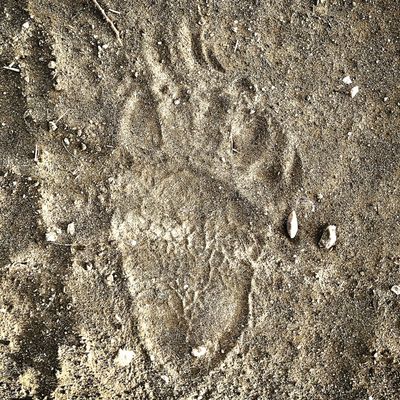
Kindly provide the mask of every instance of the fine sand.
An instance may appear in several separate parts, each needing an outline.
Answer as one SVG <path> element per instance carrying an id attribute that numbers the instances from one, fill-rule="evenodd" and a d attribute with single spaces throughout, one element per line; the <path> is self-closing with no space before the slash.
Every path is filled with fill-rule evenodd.
<path id="1" fill-rule="evenodd" d="M 396 0 L 74 0 L 1 0 L 0 5 L 0 400 L 115 400 L 217 400 L 398 400 L 400 396 L 400 36 L 400 6 Z M 337 240 L 329 250 L 318 245 L 326 226 L 336 225 Z M 297 213 L 298 233 L 290 240 L 286 225 L 290 212 Z"/>

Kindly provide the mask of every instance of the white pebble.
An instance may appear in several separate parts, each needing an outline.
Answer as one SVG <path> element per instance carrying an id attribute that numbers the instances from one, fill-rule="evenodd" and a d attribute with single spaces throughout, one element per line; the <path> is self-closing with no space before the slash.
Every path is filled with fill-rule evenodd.
<path id="1" fill-rule="evenodd" d="M 161 375 L 160 377 L 167 385 L 169 382 L 169 377 L 166 375 Z"/>
<path id="2" fill-rule="evenodd" d="M 355 86 L 351 89 L 350 93 L 352 98 L 354 98 L 359 92 L 359 86 Z"/>
<path id="3" fill-rule="evenodd" d="M 67 225 L 67 233 L 72 236 L 75 235 L 75 224 L 72 222 Z"/>
<path id="4" fill-rule="evenodd" d="M 56 67 L 56 62 L 54 61 L 50 61 L 48 64 L 48 68 L 51 69 L 55 69 Z"/>
<path id="5" fill-rule="evenodd" d="M 342 81 L 346 84 L 348 85 L 352 83 L 352 81 L 350 77 L 351 76 L 347 76 L 345 77 L 344 77 Z"/>
<path id="6" fill-rule="evenodd" d="M 321 237 L 319 242 L 319 246 L 324 248 L 328 250 L 334 246 L 336 242 L 337 238 L 336 231 L 336 226 L 334 225 L 329 225 L 324 231 Z"/>
<path id="7" fill-rule="evenodd" d="M 57 236 L 56 232 L 52 231 L 53 232 L 47 232 L 45 235 L 46 241 L 51 242 L 55 242 L 57 240 Z"/>
<path id="8" fill-rule="evenodd" d="M 191 352 L 191 354 L 195 357 L 200 358 L 198 357 L 203 357 L 207 352 L 207 348 L 204 346 L 198 346 L 200 347 L 193 348 Z"/>
<path id="9" fill-rule="evenodd" d="M 400 286 L 398 285 L 394 285 L 391 289 L 391 291 L 397 295 L 400 295 Z"/>
<path id="10" fill-rule="evenodd" d="M 48 126 L 49 124 L 49 130 L 52 131 L 56 131 L 58 127 L 57 126 L 56 122 L 52 121 L 49 121 Z"/>
<path id="11" fill-rule="evenodd" d="M 134 352 L 130 350 L 123 349 L 119 349 L 118 354 L 115 359 L 114 361 L 115 363 L 116 364 L 121 367 L 125 367 L 129 365 L 131 362 L 134 356 Z"/>
<path id="12" fill-rule="evenodd" d="M 290 238 L 292 239 L 296 236 L 298 229 L 298 222 L 296 212 L 293 210 L 289 215 L 287 221 L 287 231 Z"/>

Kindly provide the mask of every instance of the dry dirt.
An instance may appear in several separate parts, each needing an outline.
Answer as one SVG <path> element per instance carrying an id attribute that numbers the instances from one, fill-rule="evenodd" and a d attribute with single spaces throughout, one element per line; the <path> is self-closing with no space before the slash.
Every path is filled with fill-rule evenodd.
<path id="1" fill-rule="evenodd" d="M 395 400 L 400 398 L 400 295 L 394 286 L 400 284 L 400 92 L 399 88 L 400 6 L 396 0 L 231 0 L 163 0 L 2 0 L 0 6 L 0 399 L 107 399 Z M 337 225 L 337 244 L 328 251 L 317 246 L 323 229 L 329 224 Z M 290 241 L 285 226 L 290 211 L 296 210 L 299 222 L 298 235 Z M 350 94 L 354 86 L 360 90 L 353 98 Z"/>

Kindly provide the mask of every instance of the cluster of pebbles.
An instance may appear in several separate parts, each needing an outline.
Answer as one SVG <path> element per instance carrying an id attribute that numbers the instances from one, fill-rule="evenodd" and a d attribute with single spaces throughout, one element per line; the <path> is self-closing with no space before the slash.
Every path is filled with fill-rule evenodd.
<path id="1" fill-rule="evenodd" d="M 337 237 L 336 230 L 336 225 L 328 225 L 324 230 L 320 238 L 319 242 L 319 246 L 324 249 L 329 250 L 336 244 Z M 298 222 L 296 212 L 293 210 L 289 215 L 287 219 L 287 231 L 290 238 L 294 239 L 297 234 L 298 230 Z"/>

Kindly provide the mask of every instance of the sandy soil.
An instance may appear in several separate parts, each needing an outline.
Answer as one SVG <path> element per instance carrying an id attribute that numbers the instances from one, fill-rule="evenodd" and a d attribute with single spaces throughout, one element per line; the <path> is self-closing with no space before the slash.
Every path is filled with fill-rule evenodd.
<path id="1" fill-rule="evenodd" d="M 258 399 L 395 400 L 400 398 L 400 286 L 400 222 L 399 56 L 400 8 L 395 0 L 240 0 L 232 1 L 90 0 L 2 0 L 0 12 L 0 400 L 13 399 Z M 328 250 L 317 245 L 326 225 L 337 226 L 337 244 Z M 295 209 L 300 227 L 294 240 L 288 237 L 285 220 Z"/>

